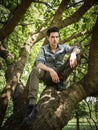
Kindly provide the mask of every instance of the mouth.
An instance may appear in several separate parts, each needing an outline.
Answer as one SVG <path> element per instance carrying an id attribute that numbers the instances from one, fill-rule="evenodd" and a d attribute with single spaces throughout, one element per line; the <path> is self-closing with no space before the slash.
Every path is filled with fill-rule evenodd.
<path id="1" fill-rule="evenodd" d="M 58 44 L 55 42 L 53 42 L 53 44 Z"/>

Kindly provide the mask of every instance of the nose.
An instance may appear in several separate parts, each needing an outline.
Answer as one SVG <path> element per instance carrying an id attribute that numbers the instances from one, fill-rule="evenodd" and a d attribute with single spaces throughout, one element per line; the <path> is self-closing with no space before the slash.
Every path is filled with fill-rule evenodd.
<path id="1" fill-rule="evenodd" d="M 54 40 L 58 39 L 56 38 L 58 37 L 54 37 Z"/>

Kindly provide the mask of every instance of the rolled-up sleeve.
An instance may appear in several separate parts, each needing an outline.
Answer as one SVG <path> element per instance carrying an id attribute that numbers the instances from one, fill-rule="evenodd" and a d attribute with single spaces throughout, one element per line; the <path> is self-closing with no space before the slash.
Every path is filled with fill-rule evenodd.
<path id="1" fill-rule="evenodd" d="M 66 45 L 64 46 L 65 50 L 66 53 L 71 53 L 72 52 L 74 48 L 80 48 L 77 46 L 73 46 Z"/>
<path id="2" fill-rule="evenodd" d="M 42 46 L 39 51 L 39 53 L 36 59 L 36 65 L 39 63 L 41 63 L 45 64 L 45 60 L 44 49 Z"/>

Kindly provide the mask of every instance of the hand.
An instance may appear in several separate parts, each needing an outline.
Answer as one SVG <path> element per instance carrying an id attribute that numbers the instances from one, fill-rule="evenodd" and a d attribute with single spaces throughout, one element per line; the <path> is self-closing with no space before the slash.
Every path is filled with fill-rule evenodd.
<path id="1" fill-rule="evenodd" d="M 53 82 L 55 83 L 59 83 L 60 81 L 59 77 L 56 71 L 52 69 L 50 69 L 49 73 L 50 71 L 50 75 L 51 77 Z"/>
<path id="2" fill-rule="evenodd" d="M 77 58 L 75 53 L 71 53 L 70 60 L 70 67 L 73 68 L 77 65 Z"/>

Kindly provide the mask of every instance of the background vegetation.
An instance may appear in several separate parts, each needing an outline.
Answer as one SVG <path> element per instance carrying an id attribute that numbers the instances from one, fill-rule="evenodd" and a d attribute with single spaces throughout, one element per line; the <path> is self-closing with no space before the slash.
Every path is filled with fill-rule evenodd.
<path id="1" fill-rule="evenodd" d="M 36 1 L 36 0 L 32 2 L 26 12 L 21 18 L 13 30 L 9 35 L 5 36 L 7 34 L 4 34 L 5 38 L 1 38 L 4 36 L 2 34 L 0 37 L 1 41 L 0 42 L 0 88 L 1 96 L 3 90 L 10 78 L 9 77 L 10 74 L 9 71 L 7 73 L 8 68 L 19 61 L 20 56 L 22 49 L 22 48 L 28 39 L 28 35 L 36 34 L 49 27 L 53 22 L 55 14 L 60 5 L 61 1 L 62 0 L 48 0 Z M 78 21 L 68 25 L 69 26 L 60 27 L 60 25 L 56 23 L 53 24 L 57 26 L 60 28 L 60 42 L 62 42 L 71 45 L 77 45 L 81 47 L 82 51 L 82 57 L 79 64 L 75 70 L 70 75 L 65 82 L 67 88 L 68 88 L 73 84 L 79 81 L 87 74 L 88 70 L 88 62 L 90 42 L 92 37 L 92 30 L 95 25 L 98 14 L 98 4 L 96 4 L 90 8 Z M 62 129 L 65 130 L 98 130 L 98 95 L 94 96 L 96 97 L 89 97 L 77 104 L 77 105 L 71 116 L 71 121 L 67 126 Z M 8 25 L 8 21 L 14 16 L 15 16 L 15 12 L 20 5 L 21 7 L 22 1 L 23 0 L 0 0 L 0 23 L 1 35 L 2 33 L 3 26 L 4 27 Z M 40 47 L 44 44 L 45 40 L 45 36 L 31 46 L 32 47 L 27 58 L 23 71 L 19 80 L 23 85 L 25 88 L 28 78 L 28 77 L 32 69 L 33 66 L 34 68 L 35 59 L 38 53 Z M 65 12 L 64 10 L 61 17 L 58 22 L 62 21 L 61 22 L 73 15 L 86 1 L 87 0 L 70 0 L 66 7 Z M 8 105 L 5 118 L 4 119 L 3 124 L 13 112 L 13 99 L 11 99 Z M 38 96 L 38 100 L 39 100 L 40 94 L 43 90 L 45 86 L 41 83 L 40 84 L 39 92 Z M 8 29 L 4 32 L 7 33 Z M 15 22 L 14 22 L 12 26 L 14 26 Z M 72 21 L 71 17 L 69 20 Z M 66 55 L 65 59 L 65 61 L 67 57 Z M 34 38 L 35 39 L 36 35 Z"/>

